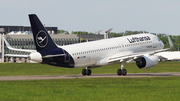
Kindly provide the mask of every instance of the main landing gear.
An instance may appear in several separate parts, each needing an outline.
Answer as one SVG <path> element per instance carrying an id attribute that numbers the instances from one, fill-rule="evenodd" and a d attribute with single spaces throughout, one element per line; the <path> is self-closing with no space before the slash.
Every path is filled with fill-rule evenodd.
<path id="1" fill-rule="evenodd" d="M 121 76 L 121 75 L 125 76 L 127 74 L 127 70 L 125 69 L 120 70 L 122 69 L 118 69 L 117 71 L 117 75 Z"/>
<path id="2" fill-rule="evenodd" d="M 86 67 L 87 68 L 82 70 L 82 75 L 85 76 L 85 75 L 90 76 L 91 74 L 91 69 L 89 69 Z"/>
<path id="3" fill-rule="evenodd" d="M 124 62 L 121 62 L 121 69 L 118 69 L 117 72 L 118 77 L 119 76 L 123 75 L 123 76 L 127 75 L 127 70 L 125 69 L 123 69 L 126 64 L 126 61 L 122 61 Z M 85 67 L 87 68 L 82 70 L 82 75 L 85 76 L 87 75 L 88 76 L 92 75 L 91 74 L 91 69 L 87 69 L 91 67 Z"/>
<path id="4" fill-rule="evenodd" d="M 121 62 L 121 69 L 118 69 L 117 71 L 117 75 L 121 76 L 120 75 L 126 76 L 125 75 L 127 74 L 127 70 L 122 68 L 126 65 L 126 62 Z"/>

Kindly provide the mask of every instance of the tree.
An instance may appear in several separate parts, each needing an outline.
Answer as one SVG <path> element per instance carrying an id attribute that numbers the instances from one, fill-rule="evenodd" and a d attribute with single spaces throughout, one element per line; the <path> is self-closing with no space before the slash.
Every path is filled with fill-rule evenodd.
<path id="1" fill-rule="evenodd" d="M 90 34 L 88 32 L 84 31 L 73 31 L 72 34 Z"/>
<path id="2" fill-rule="evenodd" d="M 58 34 L 63 34 L 61 33 L 65 34 L 69 34 L 69 32 L 64 30 L 58 30 Z"/>

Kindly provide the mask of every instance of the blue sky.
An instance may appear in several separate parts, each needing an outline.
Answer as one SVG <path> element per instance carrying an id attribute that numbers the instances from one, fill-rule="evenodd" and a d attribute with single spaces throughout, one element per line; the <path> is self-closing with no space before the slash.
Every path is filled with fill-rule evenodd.
<path id="1" fill-rule="evenodd" d="M 70 32 L 73 31 L 82 31 L 95 32 L 104 29 L 113 28 L 112 32 L 123 32 L 127 30 L 136 31 L 146 31 L 156 33 L 163 33 L 173 35 L 180 35 L 180 0 L 0 0 L 0 8 L 1 12 L 0 17 L 0 25 L 6 25 L 29 26 L 28 14 L 37 14 L 40 19 L 42 23 L 48 26 L 58 27 L 60 29 L 66 30 Z"/>

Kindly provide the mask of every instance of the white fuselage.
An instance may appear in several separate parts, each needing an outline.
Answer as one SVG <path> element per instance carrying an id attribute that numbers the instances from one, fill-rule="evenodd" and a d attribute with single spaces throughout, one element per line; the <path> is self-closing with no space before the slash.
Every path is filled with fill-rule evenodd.
<path id="1" fill-rule="evenodd" d="M 115 38 L 101 40 L 95 41 L 87 42 L 76 44 L 69 45 L 65 46 L 59 46 L 59 47 L 64 49 L 65 50 L 73 57 L 75 64 L 74 68 L 75 67 L 81 67 L 92 66 L 96 66 L 97 62 L 100 60 L 117 54 L 122 56 L 131 53 L 135 53 L 149 51 L 162 49 L 164 48 L 164 44 L 159 40 L 157 36 L 150 34 L 136 34 L 138 35 L 133 35 Z"/>

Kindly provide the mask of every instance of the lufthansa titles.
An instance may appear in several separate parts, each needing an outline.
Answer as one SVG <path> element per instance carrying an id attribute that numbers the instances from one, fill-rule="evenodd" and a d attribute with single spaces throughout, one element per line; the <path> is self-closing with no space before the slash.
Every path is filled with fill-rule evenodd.
<path id="1" fill-rule="evenodd" d="M 143 37 L 132 37 L 131 39 L 129 38 L 126 39 L 131 43 L 134 43 L 139 42 L 151 40 L 149 36 L 145 36 Z"/>

